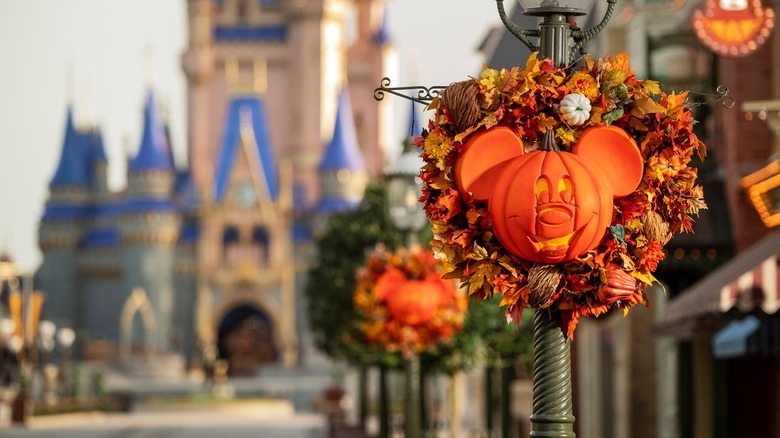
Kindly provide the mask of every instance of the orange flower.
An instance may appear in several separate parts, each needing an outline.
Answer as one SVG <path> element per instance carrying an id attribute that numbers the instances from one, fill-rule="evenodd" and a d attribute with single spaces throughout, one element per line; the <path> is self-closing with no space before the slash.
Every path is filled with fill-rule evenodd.
<path id="1" fill-rule="evenodd" d="M 656 270 L 658 263 L 665 258 L 665 252 L 661 243 L 657 241 L 651 241 L 644 247 L 637 249 L 637 253 L 640 257 L 638 261 L 637 267 L 652 272 Z"/>
<path id="2" fill-rule="evenodd" d="M 573 92 L 585 95 L 591 102 L 595 101 L 599 95 L 598 85 L 595 79 L 591 75 L 586 72 L 581 71 L 574 74 L 565 85 L 568 88 Z"/>

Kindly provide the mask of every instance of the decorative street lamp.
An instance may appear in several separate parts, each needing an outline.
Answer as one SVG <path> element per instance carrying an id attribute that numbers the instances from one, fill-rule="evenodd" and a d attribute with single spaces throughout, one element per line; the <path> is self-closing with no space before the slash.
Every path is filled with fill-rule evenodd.
<path id="1" fill-rule="evenodd" d="M 427 218 L 424 213 L 423 206 L 419 201 L 422 191 L 422 181 L 420 177 L 420 168 L 424 163 L 419 154 L 411 145 L 411 141 L 406 141 L 404 150 L 398 158 L 391 163 L 385 173 L 388 195 L 388 212 L 393 223 L 398 229 L 407 233 L 408 244 L 414 243 L 415 234 L 423 228 L 427 222 Z"/>
<path id="2" fill-rule="evenodd" d="M 67 400 L 70 398 L 72 393 L 70 378 L 70 360 L 72 351 L 71 348 L 76 338 L 75 331 L 69 327 L 63 327 L 57 331 L 57 341 L 60 347 L 61 353 L 62 382 L 63 394 Z"/>
<path id="3" fill-rule="evenodd" d="M 534 379 L 533 394 L 532 437 L 574 437 L 573 426 L 574 420 L 572 404 L 570 346 L 566 335 L 562 329 L 560 314 L 549 310 L 537 311 L 534 323 Z M 522 29 L 510 20 L 505 12 L 503 0 L 496 0 L 499 15 L 506 28 L 533 52 L 539 51 L 539 59 L 550 58 L 557 67 L 567 68 L 580 52 L 585 43 L 597 35 L 608 23 L 617 0 L 607 0 L 608 5 L 604 16 L 599 24 L 584 31 L 576 28 L 571 17 L 586 15 L 591 0 L 518 0 L 527 15 L 542 17 L 539 29 Z M 391 217 L 399 228 L 409 229 L 415 226 L 422 227 L 425 217 L 418 217 L 422 212 L 422 205 L 417 203 L 419 174 L 421 160 L 410 148 L 407 142 L 404 154 L 394 163 L 389 174 L 388 186 Z M 386 92 L 417 102 L 426 103 L 439 96 L 444 87 L 424 87 L 418 86 L 390 88 L 390 79 L 384 78 L 374 93 L 375 99 L 382 100 Z M 538 37 L 538 45 L 531 42 L 528 37 Z M 406 91 L 414 91 L 412 96 L 405 95 Z M 418 436 L 410 433 L 407 428 L 407 436 Z M 417 427 L 408 422 L 406 427 Z M 411 411 L 411 420 L 417 419 Z M 415 371 L 419 374 L 419 362 Z"/>
<path id="4" fill-rule="evenodd" d="M 533 407 L 533 413 L 530 418 L 532 425 L 531 437 L 547 437 L 566 438 L 575 436 L 573 428 L 574 419 L 572 403 L 571 364 L 570 344 L 562 328 L 560 315 L 544 310 L 538 310 L 535 315 L 534 328 Z M 590 0 L 518 0 L 527 15 L 543 17 L 539 30 L 530 30 L 522 29 L 509 20 L 504 10 L 503 0 L 496 0 L 500 18 L 508 29 L 514 35 L 532 51 L 539 51 L 539 58 L 551 58 L 557 67 L 569 67 L 571 60 L 575 58 L 585 43 L 594 37 L 605 27 L 613 12 L 616 0 L 607 0 L 608 6 L 604 16 L 599 24 L 590 29 L 583 31 L 574 29 L 570 17 L 586 15 Z M 528 40 L 527 36 L 539 36 L 538 46 Z M 574 45 L 570 46 L 570 40 L 574 40 Z"/>
<path id="5" fill-rule="evenodd" d="M 411 144 L 411 140 L 407 139 L 404 143 L 404 149 L 401 155 L 391 163 L 385 173 L 388 196 L 388 213 L 394 225 L 400 230 L 406 233 L 407 243 L 409 247 L 416 243 L 416 234 L 424 227 L 428 220 L 423 210 L 423 204 L 419 202 L 422 191 L 422 181 L 420 177 L 420 169 L 424 163 L 419 154 Z M 406 359 L 405 386 L 406 393 L 405 432 L 405 438 L 417 438 L 421 437 L 420 428 L 420 408 L 419 404 L 420 366 L 419 355 L 415 354 Z"/>
<path id="6" fill-rule="evenodd" d="M 55 391 L 55 384 L 58 373 L 58 368 L 51 361 L 51 355 L 56 343 L 55 338 L 57 331 L 55 323 L 48 320 L 44 320 L 39 323 L 38 331 L 40 347 L 43 354 L 41 361 L 41 368 L 43 379 L 44 401 L 49 407 L 57 403 L 57 397 Z"/>
<path id="7" fill-rule="evenodd" d="M 15 346 L 13 340 L 18 338 L 14 338 L 14 323 L 12 319 L 0 317 L 0 429 L 11 425 L 12 409 L 12 402 L 18 393 L 18 389 L 14 381 L 14 370 L 16 363 L 17 345 L 21 345 L 18 341 Z"/>

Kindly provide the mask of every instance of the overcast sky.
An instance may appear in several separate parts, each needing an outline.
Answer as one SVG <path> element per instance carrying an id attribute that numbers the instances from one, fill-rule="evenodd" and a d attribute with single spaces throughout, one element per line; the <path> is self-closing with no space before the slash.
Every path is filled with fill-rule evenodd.
<path id="1" fill-rule="evenodd" d="M 36 270 L 41 258 L 37 243 L 37 228 L 48 193 L 48 184 L 56 169 L 61 150 L 67 103 L 70 96 L 75 103 L 77 120 L 97 122 L 102 129 L 110 168 L 110 185 L 117 190 L 124 184 L 124 157 L 137 150 L 142 129 L 141 111 L 150 66 L 154 72 L 155 90 L 168 111 L 176 157 L 181 163 L 185 156 L 185 83 L 178 59 L 186 44 L 186 0 L 0 0 L 0 163 L 0 252 L 7 251 L 24 270 Z M 478 73 L 482 60 L 476 49 L 489 28 L 499 23 L 494 0 L 388 0 L 390 33 L 399 53 L 401 72 L 392 85 L 407 85 L 410 81 L 430 85 L 445 85 Z M 507 0 L 507 8 L 514 7 L 514 0 Z"/>

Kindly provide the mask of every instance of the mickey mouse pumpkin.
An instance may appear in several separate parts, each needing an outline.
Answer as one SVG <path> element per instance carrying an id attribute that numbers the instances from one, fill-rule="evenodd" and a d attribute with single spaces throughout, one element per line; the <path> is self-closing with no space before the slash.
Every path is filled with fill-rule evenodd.
<path id="1" fill-rule="evenodd" d="M 546 132 L 540 149 L 526 153 L 521 139 L 510 127 L 498 126 L 472 134 L 464 145 L 462 153 L 455 165 L 455 180 L 461 194 L 477 201 L 487 201 L 489 211 L 493 218 L 493 230 L 500 243 L 512 254 L 533 262 L 553 264 L 571 260 L 598 245 L 611 222 L 614 198 L 628 195 L 635 190 L 642 178 L 644 164 L 636 143 L 623 129 L 613 126 L 597 126 L 586 129 L 570 152 L 560 151 L 555 144 L 552 131 Z"/>

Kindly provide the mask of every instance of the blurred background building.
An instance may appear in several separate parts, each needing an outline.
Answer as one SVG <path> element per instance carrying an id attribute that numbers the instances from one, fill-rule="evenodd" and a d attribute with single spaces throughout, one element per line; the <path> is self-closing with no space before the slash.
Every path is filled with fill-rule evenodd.
<path id="1" fill-rule="evenodd" d="M 777 196 L 778 127 L 780 88 L 780 35 L 775 31 L 767 37 L 756 36 L 750 50 L 725 54 L 711 50 L 714 42 L 697 34 L 692 18 L 698 10 L 712 17 L 732 9 L 732 26 L 742 20 L 766 27 L 769 16 L 756 17 L 756 10 L 777 7 L 770 2 L 733 5 L 727 2 L 635 1 L 625 3 L 592 53 L 599 55 L 628 52 L 639 77 L 658 80 L 666 92 L 692 90 L 687 101 L 696 108 L 697 134 L 708 147 L 707 158 L 697 166 L 708 207 L 694 224 L 695 234 L 676 236 L 667 246 L 667 257 L 655 275 L 663 284 L 650 292 L 651 308 L 633 310 L 627 318 L 617 314 L 589 321 L 579 330 L 575 341 L 578 426 L 582 437 L 780 437 L 778 421 L 778 321 L 778 257 L 780 249 L 777 221 L 766 220 L 778 214 Z M 737 102 L 731 109 L 712 99 L 721 84 Z M 739 38 L 721 28 L 720 41 Z"/>
<path id="2" fill-rule="evenodd" d="M 384 24 L 384 0 L 291 2 L 278 0 L 188 0 L 189 45 L 180 62 L 187 78 L 188 168 L 174 160 L 165 119 L 150 83 L 139 129 L 143 130 L 141 144 L 127 162 L 127 186 L 119 191 L 109 191 L 106 179 L 107 164 L 99 126 L 77 126 L 69 105 L 60 161 L 49 185 L 50 192 L 38 233 L 43 262 L 36 274 L 36 286 L 46 291 L 45 318 L 76 328 L 83 358 L 107 360 L 117 358 L 137 373 L 157 374 L 183 370 L 186 362 L 226 358 L 231 375 L 254 375 L 264 364 L 296 369 L 316 355 L 307 340 L 301 290 L 316 223 L 325 214 L 357 206 L 368 179 L 382 171 L 389 134 L 387 106 L 373 101 L 373 85 L 387 73 L 394 56 Z M 350 47 L 346 44 L 345 21 L 353 6 L 356 10 L 358 33 Z"/>
<path id="3" fill-rule="evenodd" d="M 666 245 L 667 255 L 655 276 L 663 283 L 649 291 L 651 308 L 634 308 L 626 318 L 618 311 L 580 323 L 573 346 L 576 430 L 579 437 L 780 437 L 778 413 L 780 333 L 778 325 L 778 256 L 780 252 L 778 188 L 780 179 L 780 35 L 773 31 L 773 2 L 756 3 L 663 1 L 619 1 L 615 15 L 605 30 L 586 47 L 593 58 L 627 52 L 639 78 L 658 80 L 665 92 L 692 90 L 687 101 L 695 107 L 696 133 L 707 146 L 707 158 L 697 164 L 708 207 L 694 224 L 695 234 L 678 235 Z M 479 45 L 490 68 L 510 68 L 522 63 L 529 50 L 498 24 Z M 697 11 L 725 23 L 715 35 L 738 49 L 726 54 L 711 49 L 719 42 L 699 37 L 692 19 Z M 511 20 L 525 28 L 535 28 L 536 19 L 515 8 Z M 590 28 L 607 5 L 598 1 L 578 28 Z M 737 103 L 730 109 L 715 99 L 720 84 Z M 751 31 L 740 34 L 734 26 L 739 23 Z"/>

